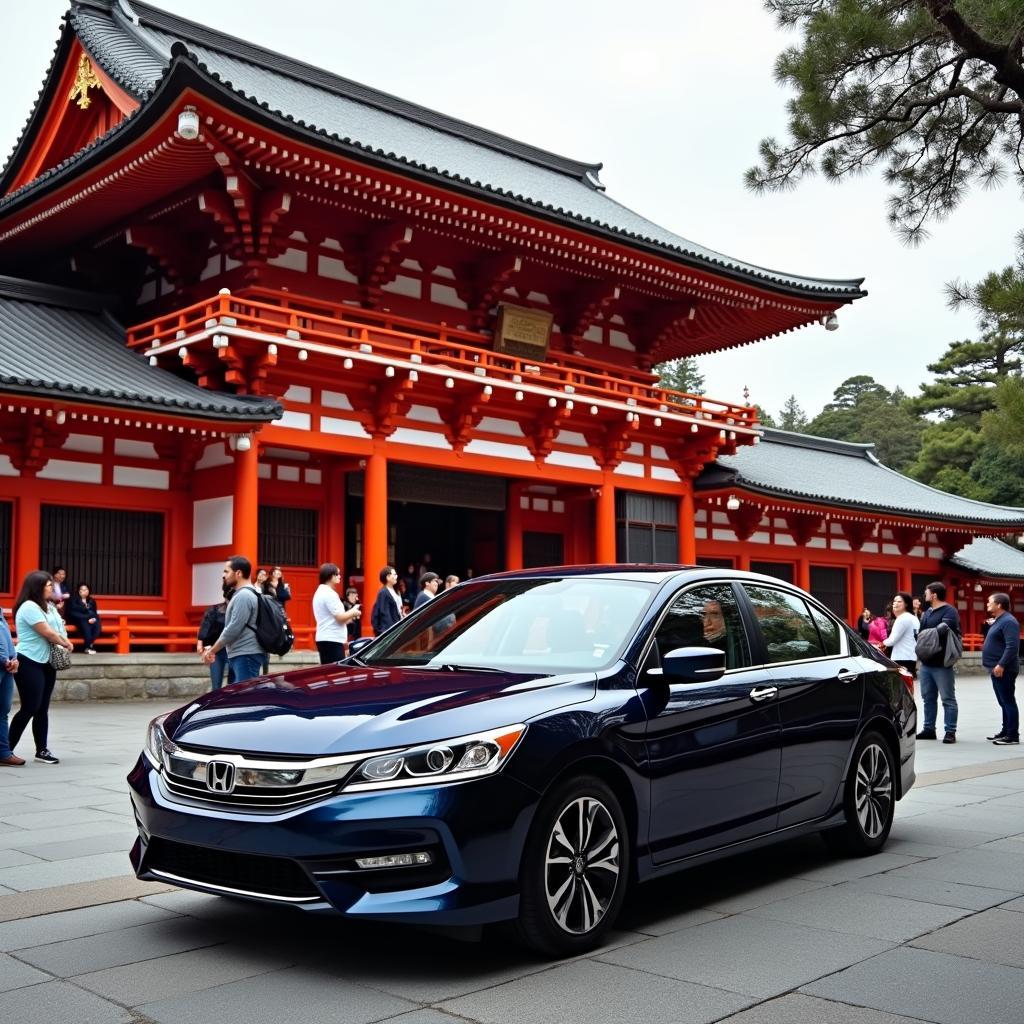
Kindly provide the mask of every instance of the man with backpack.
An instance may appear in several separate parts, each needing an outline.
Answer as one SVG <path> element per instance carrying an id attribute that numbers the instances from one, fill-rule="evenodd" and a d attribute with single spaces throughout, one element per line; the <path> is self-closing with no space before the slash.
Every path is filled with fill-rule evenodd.
<path id="1" fill-rule="evenodd" d="M 245 556 L 235 555 L 226 562 L 223 573 L 225 589 L 233 589 L 233 595 L 227 606 L 224 628 L 219 638 L 202 652 L 203 661 L 208 665 L 213 664 L 220 649 L 226 649 L 229 669 L 233 681 L 239 682 L 259 676 L 266 651 L 260 642 L 257 626 L 260 615 L 260 595 L 251 583 L 252 565 Z"/>
<path id="2" fill-rule="evenodd" d="M 926 586 L 924 596 L 927 607 L 922 614 L 918 639 L 918 654 L 921 659 L 919 678 L 924 714 L 923 726 L 916 738 L 920 740 L 933 740 L 937 738 L 936 727 L 938 697 L 942 700 L 944 719 L 944 744 L 956 743 L 958 708 L 955 692 L 955 678 L 953 665 L 956 659 L 954 650 L 961 635 L 961 625 L 957 610 L 945 601 L 946 587 L 940 580 Z M 932 653 L 927 641 L 938 640 L 936 652 Z M 927 635 L 928 630 L 936 631 Z M 950 638 L 950 632 L 956 635 Z"/>

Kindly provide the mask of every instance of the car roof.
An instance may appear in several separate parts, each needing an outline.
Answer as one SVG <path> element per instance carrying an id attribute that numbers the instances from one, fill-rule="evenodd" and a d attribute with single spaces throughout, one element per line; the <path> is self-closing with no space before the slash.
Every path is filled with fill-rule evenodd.
<path id="1" fill-rule="evenodd" d="M 616 563 L 582 565 L 538 567 L 488 575 L 477 579 L 546 578 L 581 577 L 645 582 L 660 585 L 672 580 L 730 579 L 745 580 L 783 586 L 792 589 L 799 589 L 795 585 L 774 577 L 729 568 L 659 563 Z"/>

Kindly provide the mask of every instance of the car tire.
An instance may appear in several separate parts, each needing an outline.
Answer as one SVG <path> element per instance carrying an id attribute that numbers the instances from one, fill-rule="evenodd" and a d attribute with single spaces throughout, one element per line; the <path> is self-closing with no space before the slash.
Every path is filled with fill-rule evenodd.
<path id="1" fill-rule="evenodd" d="M 822 837 L 828 847 L 835 852 L 851 856 L 867 856 L 879 852 L 885 845 L 893 822 L 895 803 L 895 765 L 889 744 L 879 732 L 871 730 L 863 734 L 857 744 L 844 789 L 843 807 L 845 820 L 842 826 L 822 832 Z"/>
<path id="2" fill-rule="evenodd" d="M 612 928 L 621 909 L 630 876 L 631 845 L 624 815 L 614 791 L 601 779 L 587 775 L 567 779 L 557 784 L 541 803 L 527 839 L 520 874 L 520 911 L 513 930 L 520 943 L 546 956 L 561 957 L 588 952 L 601 944 Z"/>

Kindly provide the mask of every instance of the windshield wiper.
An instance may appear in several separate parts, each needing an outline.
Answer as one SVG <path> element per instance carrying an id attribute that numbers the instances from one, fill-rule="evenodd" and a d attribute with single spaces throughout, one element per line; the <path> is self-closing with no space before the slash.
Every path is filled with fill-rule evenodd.
<path id="1" fill-rule="evenodd" d="M 488 666 L 470 665 L 465 665 L 449 663 L 441 663 L 436 668 L 441 671 L 464 672 L 471 672 L 475 671 L 480 672 L 503 674 L 504 670 Z"/>

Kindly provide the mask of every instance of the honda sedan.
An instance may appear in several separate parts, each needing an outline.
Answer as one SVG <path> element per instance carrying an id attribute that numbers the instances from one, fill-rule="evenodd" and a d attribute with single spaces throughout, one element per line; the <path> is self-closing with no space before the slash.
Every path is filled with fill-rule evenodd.
<path id="1" fill-rule="evenodd" d="M 508 921 L 524 942 L 549 955 L 577 954 L 601 943 L 618 916 L 631 884 L 776 840 L 819 831 L 830 848 L 867 856 L 884 847 L 898 801 L 914 783 L 915 715 L 911 677 L 866 644 L 814 598 L 777 579 L 717 569 L 630 565 L 520 571 L 469 581 L 430 602 L 340 663 L 295 670 L 226 687 L 154 720 L 129 780 L 139 835 L 130 855 L 138 877 L 207 892 L 365 919 L 458 926 Z"/>

